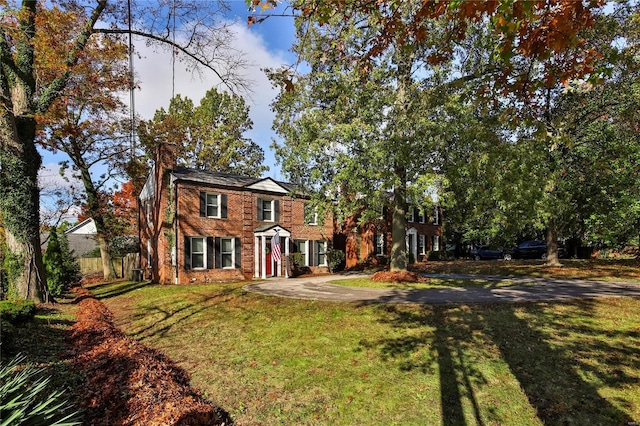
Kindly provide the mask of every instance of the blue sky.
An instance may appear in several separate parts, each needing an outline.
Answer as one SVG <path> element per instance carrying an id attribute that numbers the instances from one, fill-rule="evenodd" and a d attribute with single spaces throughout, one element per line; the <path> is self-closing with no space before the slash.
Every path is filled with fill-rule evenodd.
<path id="1" fill-rule="evenodd" d="M 254 126 L 246 135 L 261 146 L 265 153 L 265 163 L 271 169 L 263 175 L 277 179 L 284 179 L 275 161 L 270 145 L 276 136 L 271 129 L 273 116 L 269 106 L 276 94 L 261 69 L 278 67 L 284 65 L 291 65 L 296 58 L 288 51 L 294 39 L 293 17 L 273 17 L 251 27 L 247 27 L 247 18 L 250 13 L 244 0 L 229 1 L 231 10 L 227 18 L 234 23 L 233 28 L 236 34 L 235 48 L 244 51 L 254 64 L 245 71 L 251 81 L 252 93 L 246 100 Z M 172 93 L 172 70 L 170 54 L 154 52 L 146 47 L 143 40 L 137 40 L 134 47 L 143 57 L 135 60 L 135 69 L 141 88 L 135 92 L 135 109 L 142 119 L 151 119 L 156 110 L 163 107 L 167 109 Z M 214 73 L 205 74 L 203 79 L 186 71 L 184 65 L 177 63 L 175 77 L 176 93 L 190 98 L 197 104 L 209 89 L 217 83 Z M 43 169 L 40 174 L 42 187 L 67 186 L 71 184 L 63 181 L 58 172 L 59 168 L 58 163 L 66 159 L 66 155 L 61 153 L 54 155 L 43 150 Z M 51 200 L 42 199 L 45 209 Z"/>

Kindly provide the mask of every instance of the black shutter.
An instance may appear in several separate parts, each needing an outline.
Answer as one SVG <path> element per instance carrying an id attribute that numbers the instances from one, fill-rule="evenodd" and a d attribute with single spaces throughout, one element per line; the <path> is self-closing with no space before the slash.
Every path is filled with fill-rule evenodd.
<path id="1" fill-rule="evenodd" d="M 214 238 L 212 237 L 208 237 L 206 238 L 207 248 L 207 256 L 206 265 L 207 269 L 213 269 L 214 267 Z"/>
<path id="2" fill-rule="evenodd" d="M 274 200 L 274 222 L 278 223 L 280 219 L 280 201 L 278 200 Z"/>
<path id="3" fill-rule="evenodd" d="M 241 265 L 241 256 L 242 248 L 241 239 L 239 238 L 235 238 L 234 240 L 235 260 L 235 267 L 240 269 Z"/>
<path id="4" fill-rule="evenodd" d="M 190 255 L 191 257 L 190 237 L 189 237 L 184 236 L 184 268 L 187 270 L 191 269 L 191 260 Z"/>
<path id="5" fill-rule="evenodd" d="M 257 219 L 258 221 L 262 221 L 263 219 L 263 200 L 260 198 L 258 198 L 257 201 L 257 215 L 258 215 Z"/>
<path id="6" fill-rule="evenodd" d="M 226 194 L 222 194 L 220 198 L 221 198 L 221 218 L 226 219 L 227 217 L 227 196 Z"/>
<path id="7" fill-rule="evenodd" d="M 316 245 L 315 247 L 316 241 L 314 240 L 310 240 L 308 245 L 309 247 L 309 266 L 317 266 L 317 262 L 315 254 Z"/>
<path id="8" fill-rule="evenodd" d="M 204 192 L 200 192 L 200 215 L 201 217 L 205 217 L 207 216 L 206 207 L 206 193 Z"/>
<path id="9" fill-rule="evenodd" d="M 217 237 L 215 239 L 215 268 L 217 269 L 221 269 L 222 267 L 221 245 L 221 238 Z"/>

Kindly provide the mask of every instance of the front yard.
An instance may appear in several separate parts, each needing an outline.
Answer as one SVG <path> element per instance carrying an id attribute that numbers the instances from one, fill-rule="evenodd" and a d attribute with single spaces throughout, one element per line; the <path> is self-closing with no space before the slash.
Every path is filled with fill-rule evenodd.
<path id="1" fill-rule="evenodd" d="M 640 299 L 622 298 L 553 303 L 450 306 L 391 306 L 301 301 L 256 295 L 242 291 L 242 283 L 182 287 L 121 283 L 95 285 L 89 289 L 114 313 L 115 323 L 133 339 L 163 352 L 191 374 L 191 384 L 200 390 L 213 404 L 227 410 L 237 425 L 322 425 L 327 424 L 408 425 L 621 425 L 640 420 L 640 305 Z M 637 263 L 587 263 L 565 267 L 558 273 L 528 262 L 466 262 L 469 268 L 500 268 L 527 269 L 533 274 L 587 275 L 599 279 L 632 279 L 640 276 Z M 463 272 L 464 263 L 444 263 L 441 267 Z M 40 347 L 45 348 L 46 332 L 37 335 Z M 40 321 L 39 327 L 47 328 L 47 321 Z"/>

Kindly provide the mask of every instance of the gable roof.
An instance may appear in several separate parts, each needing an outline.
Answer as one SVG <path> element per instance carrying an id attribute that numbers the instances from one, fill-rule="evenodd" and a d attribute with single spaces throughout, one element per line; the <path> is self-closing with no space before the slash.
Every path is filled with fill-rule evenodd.
<path id="1" fill-rule="evenodd" d="M 65 234 L 69 235 L 70 234 L 91 235 L 95 235 L 97 232 L 96 226 L 93 218 L 89 218 L 66 230 Z"/>
<path id="2" fill-rule="evenodd" d="M 213 186 L 229 187 L 271 192 L 303 194 L 299 187 L 295 185 L 274 180 L 270 178 L 257 178 L 234 174 L 193 169 L 184 167 L 175 167 L 171 173 L 172 177 L 172 181 L 186 181 L 200 183 Z"/>

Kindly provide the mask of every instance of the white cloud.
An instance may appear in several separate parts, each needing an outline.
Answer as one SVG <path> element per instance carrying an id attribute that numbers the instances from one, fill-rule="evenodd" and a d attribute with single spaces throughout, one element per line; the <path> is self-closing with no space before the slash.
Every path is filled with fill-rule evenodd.
<path id="1" fill-rule="evenodd" d="M 265 163 L 270 167 L 269 176 L 281 179 L 280 170 L 275 164 L 273 153 L 270 148 L 271 140 L 275 135 L 271 128 L 274 114 L 270 111 L 269 105 L 277 95 L 261 68 L 275 68 L 287 63 L 286 51 L 270 51 L 262 37 L 245 24 L 237 22 L 231 25 L 236 35 L 234 48 L 245 53 L 247 57 L 253 64 L 243 72 L 251 82 L 252 95 L 246 99 L 250 109 L 250 115 L 254 125 L 253 130 L 246 135 L 260 145 L 265 152 Z M 156 52 L 145 46 L 143 41 L 138 41 L 136 48 L 144 57 L 135 59 L 134 65 L 140 88 L 135 95 L 135 111 L 144 119 L 151 119 L 156 111 L 162 107 L 166 109 L 172 96 L 172 60 L 170 52 Z M 188 97 L 197 105 L 207 91 L 219 83 L 219 79 L 210 71 L 204 74 L 202 80 L 198 74 L 193 74 L 186 70 L 185 64 L 176 61 L 175 70 L 175 94 Z"/>
<path id="2" fill-rule="evenodd" d="M 84 194 L 81 182 L 72 176 L 71 172 L 67 170 L 64 176 L 60 174 L 60 165 L 57 163 L 47 163 L 42 166 L 38 174 L 38 179 L 40 190 L 40 212 L 41 220 L 53 223 L 60 219 L 66 220 L 75 221 L 79 212 L 79 208 L 76 203 L 77 199 Z"/>

